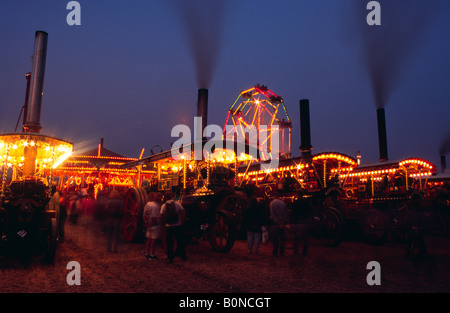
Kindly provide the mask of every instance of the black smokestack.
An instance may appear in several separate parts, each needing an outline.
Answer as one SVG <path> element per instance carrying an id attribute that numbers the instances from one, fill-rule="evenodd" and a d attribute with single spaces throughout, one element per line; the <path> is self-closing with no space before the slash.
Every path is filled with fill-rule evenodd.
<path id="1" fill-rule="evenodd" d="M 24 127 L 27 121 L 28 107 L 29 97 L 31 78 L 31 74 L 30 72 L 25 75 L 27 82 L 26 93 L 24 107 L 24 114 L 23 118 L 22 131 L 25 132 L 25 127 Z"/>
<path id="2" fill-rule="evenodd" d="M 202 135 L 207 125 L 208 105 L 208 89 L 198 89 L 197 112 L 197 117 L 201 118 L 201 125 L 195 125 L 195 129 L 194 133 L 196 142 L 201 142 L 201 151 L 198 150 L 199 146 L 195 150 L 195 157 L 197 160 L 204 159 L 203 149 L 204 147 L 204 143 L 207 138 Z"/>
<path id="3" fill-rule="evenodd" d="M 197 84 L 199 88 L 209 88 L 212 82 L 214 74 L 218 61 L 221 46 L 222 32 L 227 0 L 192 0 L 188 1 L 182 0 L 172 0 L 171 2 L 175 9 L 179 13 L 185 29 L 188 46 L 196 68 Z"/>
<path id="4" fill-rule="evenodd" d="M 208 111 L 208 89 L 199 89 L 198 92 L 197 113 L 197 117 L 201 117 L 202 119 L 202 133 L 207 125 Z"/>
<path id="5" fill-rule="evenodd" d="M 445 155 L 441 155 L 440 157 L 441 165 L 441 170 L 443 174 L 446 170 L 446 157 Z"/>
<path id="6" fill-rule="evenodd" d="M 31 88 L 28 106 L 27 109 L 26 122 L 23 129 L 27 132 L 39 132 L 41 128 L 40 121 L 43 91 L 45 71 L 47 49 L 48 33 L 41 31 L 37 31 L 35 35 L 35 46 L 34 51 L 32 72 L 31 81 Z"/>
<path id="7" fill-rule="evenodd" d="M 311 141 L 310 118 L 309 100 L 305 99 L 300 100 L 300 120 L 301 142 L 301 147 L 300 145 L 301 155 L 302 159 L 308 162 L 311 160 L 311 152 L 312 148 Z"/>
<path id="8" fill-rule="evenodd" d="M 385 112 L 384 108 L 380 108 L 378 110 L 377 108 L 377 113 L 378 133 L 379 143 L 380 163 L 388 160 L 387 136 L 386 127 Z"/>

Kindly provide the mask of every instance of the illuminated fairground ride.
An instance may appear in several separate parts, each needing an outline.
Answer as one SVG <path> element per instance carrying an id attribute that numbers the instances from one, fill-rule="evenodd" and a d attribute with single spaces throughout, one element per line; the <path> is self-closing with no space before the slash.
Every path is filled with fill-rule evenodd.
<path id="1" fill-rule="evenodd" d="M 98 148 L 72 155 L 68 158 L 54 171 L 55 175 L 60 178 L 59 183 L 60 188 L 66 192 L 73 191 L 78 191 L 85 188 L 90 196 L 97 198 L 99 191 L 116 190 L 120 192 L 124 192 L 129 188 L 136 185 L 141 185 L 141 182 L 151 179 L 155 175 L 156 171 L 145 167 L 140 167 L 128 169 L 122 169 L 121 166 L 126 163 L 136 161 L 140 159 L 144 152 L 143 148 L 139 158 L 133 158 L 125 157 L 108 149 L 103 146 L 103 137 Z"/>
<path id="2" fill-rule="evenodd" d="M 71 155 L 73 146 L 71 142 L 37 133 L 24 132 L 18 133 L 0 134 L 0 161 L 2 164 L 3 173 L 2 178 L 2 194 L 4 194 L 5 189 L 9 172 L 11 176 L 9 180 L 13 181 L 22 178 L 46 178 L 47 185 L 50 185 L 54 177 L 54 170 Z"/>
<path id="3" fill-rule="evenodd" d="M 224 132 L 224 137 L 228 139 L 235 134 L 240 138 L 244 138 L 248 143 L 253 144 L 259 147 L 267 147 L 267 149 L 261 149 L 263 159 L 268 159 L 273 157 L 280 158 L 289 158 L 291 155 L 291 134 L 292 124 L 284 103 L 282 97 L 276 94 L 265 86 L 261 85 L 255 85 L 255 87 L 242 91 L 237 98 L 229 110 L 225 123 Z M 271 150 L 272 145 L 271 141 L 277 135 L 279 145 L 275 154 Z M 254 127 L 255 132 L 248 132 L 248 127 Z"/>

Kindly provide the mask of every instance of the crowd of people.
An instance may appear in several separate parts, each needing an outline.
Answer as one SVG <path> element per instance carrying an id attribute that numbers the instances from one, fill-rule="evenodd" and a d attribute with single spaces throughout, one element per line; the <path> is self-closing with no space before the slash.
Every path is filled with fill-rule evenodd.
<path id="1" fill-rule="evenodd" d="M 270 242 L 272 247 L 271 254 L 274 258 L 285 255 L 286 245 L 291 239 L 294 256 L 300 253 L 305 256 L 308 252 L 308 239 L 311 225 L 307 223 L 304 216 L 296 217 L 295 210 L 289 210 L 285 201 L 274 196 L 269 203 L 258 200 L 255 194 L 255 188 L 249 185 L 243 189 L 247 202 L 243 210 L 241 229 L 245 235 L 249 254 L 259 254 L 261 243 Z M 106 248 L 108 252 L 118 252 L 118 248 L 121 238 L 124 207 L 124 195 L 115 190 L 107 190 L 99 191 L 95 198 L 90 190 L 84 189 L 77 191 L 66 192 L 53 188 L 52 195 L 49 205 L 54 209 L 59 206 L 60 217 L 59 238 L 61 243 L 65 240 L 65 223 L 81 225 L 87 233 L 92 233 L 91 238 L 98 238 L 98 231 L 106 235 Z M 183 261 L 187 261 L 186 250 L 188 236 L 186 212 L 182 204 L 174 199 L 174 194 L 170 192 L 164 194 L 152 191 L 147 194 L 147 202 L 143 210 L 143 218 L 145 229 L 145 241 L 144 255 L 147 260 L 157 260 L 156 246 L 161 243 L 168 263 L 172 263 L 177 256 Z M 421 255 L 427 255 L 420 227 L 414 224 L 409 235 L 407 254 L 408 258 L 418 246 Z"/>
<path id="2" fill-rule="evenodd" d="M 52 196 L 49 203 L 50 209 L 59 211 L 59 242 L 65 242 L 65 224 L 78 225 L 85 232 L 85 236 L 92 240 L 97 241 L 99 232 L 106 235 L 106 248 L 108 252 L 117 253 L 121 237 L 124 206 L 124 195 L 116 190 L 107 190 L 99 191 L 95 198 L 93 194 L 86 189 L 64 192 L 57 188 L 52 187 Z M 145 225 L 145 236 L 147 240 L 145 246 L 145 257 L 150 260 L 158 259 L 155 253 L 156 242 L 161 240 L 165 248 L 168 262 L 172 263 L 175 257 L 180 257 L 182 261 L 186 261 L 186 239 L 185 226 L 186 216 L 184 208 L 178 201 L 174 200 L 174 193 L 163 194 L 155 192 L 150 192 L 147 199 L 148 201 L 143 210 L 143 218 Z"/>
<path id="3" fill-rule="evenodd" d="M 90 238 L 99 237 L 93 232 L 100 232 L 106 235 L 106 248 L 108 252 L 117 252 L 121 236 L 124 206 L 124 195 L 115 190 L 109 190 L 99 191 L 96 198 L 86 188 L 79 191 L 63 192 L 57 189 L 53 189 L 51 202 L 54 207 L 58 202 L 60 215 L 59 239 L 62 243 L 65 238 L 65 223 L 81 225 L 84 231 L 91 234 Z M 168 264 L 172 263 L 177 256 L 183 261 L 187 261 L 186 250 L 187 239 L 186 218 L 186 212 L 181 203 L 174 199 L 174 194 L 170 192 L 163 194 L 151 191 L 147 196 L 147 202 L 143 210 L 143 218 L 145 229 L 145 243 L 144 256 L 149 260 L 159 259 L 155 252 L 158 243 L 161 241 Z M 244 191 L 247 196 L 247 205 L 244 211 L 242 223 L 243 230 L 246 235 L 249 254 L 258 254 L 260 246 L 265 237 L 264 230 L 268 229 L 269 237 L 273 247 L 272 252 L 273 257 L 284 255 L 286 243 L 286 230 L 293 226 L 289 224 L 289 212 L 285 202 L 276 198 L 270 202 L 268 214 L 264 205 L 257 200 L 253 188 L 246 188 Z M 307 251 L 307 234 L 303 228 L 295 229 L 298 225 L 294 225 L 294 254 L 298 254 L 299 245 L 303 242 L 303 256 Z"/>
<path id="4" fill-rule="evenodd" d="M 59 241 L 64 243 L 65 237 L 65 227 L 67 223 L 82 226 L 84 231 L 92 235 L 91 239 L 96 237 L 95 233 L 99 231 L 107 235 L 107 251 L 112 252 L 117 252 L 120 238 L 122 218 L 123 218 L 123 196 L 116 190 L 111 190 L 99 191 L 95 199 L 94 194 L 86 189 L 82 189 L 78 191 L 73 190 L 64 192 L 57 188 L 53 188 L 52 193 L 52 197 L 49 203 L 54 206 L 58 201 L 59 221 Z"/>

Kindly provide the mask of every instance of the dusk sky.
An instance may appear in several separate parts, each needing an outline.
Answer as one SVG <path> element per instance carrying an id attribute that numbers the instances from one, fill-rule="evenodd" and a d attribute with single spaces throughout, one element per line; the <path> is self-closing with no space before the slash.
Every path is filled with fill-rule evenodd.
<path id="1" fill-rule="evenodd" d="M 68 1 L 33 0 L 1 1 L 0 7 L 0 133 L 13 132 L 24 102 L 26 85 L 25 74 L 31 70 L 35 31 L 42 30 L 48 32 L 48 48 L 41 116 L 42 134 L 72 141 L 76 151 L 95 149 L 103 136 L 105 148 L 129 157 L 138 157 L 143 147 L 147 157 L 155 144 L 167 149 L 178 138 L 170 138 L 171 129 L 178 124 L 193 125 L 198 88 L 209 88 L 209 124 L 224 125 L 228 110 L 241 91 L 259 84 L 265 85 L 283 98 L 293 124 L 292 152 L 294 156 L 300 155 L 299 99 L 310 99 L 312 153 L 335 151 L 354 156 L 360 151 L 363 163 L 379 161 L 376 115 L 377 105 L 374 94 L 374 78 L 379 80 L 386 116 L 389 158 L 395 160 L 410 157 L 426 158 L 439 166 L 439 149 L 450 133 L 450 0 L 418 1 L 399 0 L 381 1 L 381 26 L 368 26 L 366 21 L 368 0 L 280 0 L 225 0 L 154 0 L 142 1 L 106 0 L 81 0 L 81 26 L 69 26 L 66 21 Z M 189 32 L 189 22 L 196 22 L 195 35 Z M 191 49 L 194 41 L 198 50 Z M 371 73 L 367 64 L 373 64 Z"/>

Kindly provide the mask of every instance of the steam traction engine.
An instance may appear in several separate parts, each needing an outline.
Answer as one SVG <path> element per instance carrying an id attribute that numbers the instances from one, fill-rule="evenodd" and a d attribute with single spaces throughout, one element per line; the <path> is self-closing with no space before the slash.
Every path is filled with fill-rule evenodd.
<path id="1" fill-rule="evenodd" d="M 54 209 L 48 206 L 52 193 L 43 181 L 47 181 L 49 186 L 53 184 L 53 171 L 67 158 L 71 155 L 73 146 L 71 142 L 40 134 L 41 127 L 40 120 L 47 47 L 47 32 L 37 31 L 35 35 L 35 44 L 32 73 L 27 73 L 27 87 L 25 103 L 22 109 L 24 113 L 22 132 L 0 134 L 0 160 L 2 167 L 2 173 L 0 207 L 0 248 L 6 248 L 17 251 L 30 257 L 33 252 L 44 250 L 48 261 L 53 262 L 56 248 L 59 220 L 58 206 Z"/>
<path id="2" fill-rule="evenodd" d="M 274 197 L 281 198 L 287 203 L 291 213 L 291 224 L 308 224 L 323 243 L 330 246 L 338 245 L 342 238 L 344 231 L 356 230 L 368 243 L 375 244 L 383 243 L 389 234 L 396 239 L 405 240 L 412 226 L 425 226 L 433 221 L 433 213 L 436 208 L 436 197 L 427 187 L 427 181 L 436 171 L 436 167 L 431 163 L 423 159 L 411 158 L 399 161 L 388 161 L 383 111 L 378 111 L 381 156 L 380 163 L 361 166 L 359 160 L 344 154 L 335 152 L 312 155 L 309 119 L 309 100 L 300 100 L 301 138 L 302 142 L 300 148 L 302 156 L 297 158 L 281 159 L 279 168 L 263 171 L 260 164 L 240 167 L 238 176 L 241 184 L 252 182 L 257 185 L 260 197 L 268 204 Z"/>
<path id="3" fill-rule="evenodd" d="M 375 244 L 383 243 L 389 235 L 398 240 L 405 240 L 412 226 L 432 227 L 435 210 L 435 197 L 428 186 L 428 180 L 436 171 L 436 166 L 426 160 L 415 158 L 409 158 L 401 161 L 387 161 L 372 165 L 360 166 L 346 176 L 341 183 L 341 192 L 338 198 L 339 205 L 348 220 L 357 220 L 364 238 L 370 243 Z"/>
<path id="4" fill-rule="evenodd" d="M 124 164 L 124 168 L 135 167 L 145 167 L 147 171 L 154 171 L 154 179 L 143 183 L 141 187 L 130 188 L 127 192 L 124 205 L 124 235 L 127 241 L 138 241 L 142 239 L 144 234 L 143 209 L 147 201 L 148 192 L 153 191 L 162 193 L 173 192 L 186 210 L 188 236 L 199 239 L 207 239 L 214 251 L 227 252 L 232 248 L 239 232 L 242 219 L 242 211 L 245 206 L 246 195 L 234 187 L 235 177 L 234 166 L 249 156 L 241 156 L 237 158 L 235 151 L 224 149 L 215 149 L 214 153 L 207 160 L 195 161 L 184 155 L 182 159 L 176 160 L 172 157 L 172 151 L 162 152 L 141 160 Z M 226 146 L 226 142 L 222 146 Z"/>
<path id="5" fill-rule="evenodd" d="M 280 166 L 276 169 L 265 171 L 260 169 L 260 164 L 254 164 L 249 167 L 241 166 L 238 176 L 242 184 L 253 183 L 257 186 L 258 196 L 268 205 L 272 199 L 276 197 L 285 200 L 291 212 L 291 225 L 307 224 L 324 245 L 337 246 L 342 239 L 344 232 L 353 230 L 369 244 L 382 244 L 390 234 L 396 240 L 405 241 L 412 226 L 432 227 L 434 222 L 437 196 L 428 187 L 427 181 L 436 170 L 435 166 L 426 160 L 414 158 L 406 159 L 399 162 L 389 162 L 365 166 L 358 166 L 358 160 L 343 154 L 335 152 L 331 153 L 322 153 L 312 156 L 308 163 L 302 157 L 280 160 Z"/>
<path id="6" fill-rule="evenodd" d="M 46 258 L 49 262 L 53 262 L 55 255 L 57 242 L 59 213 L 55 210 L 49 210 L 48 205 L 49 200 L 47 188 L 41 180 L 34 178 L 26 178 L 11 183 L 2 200 L 2 206 L 0 210 L 0 230 L 2 247 L 6 249 L 13 249 L 20 250 L 21 254 L 30 256 L 37 251 L 44 251 Z"/>
<path id="7" fill-rule="evenodd" d="M 357 166 L 357 162 L 354 158 L 338 153 L 322 153 L 314 156 L 292 158 L 280 160 L 279 168 L 266 170 L 261 170 L 261 164 L 255 163 L 248 167 L 241 166 L 238 176 L 242 185 L 253 183 L 257 188 L 257 195 L 267 207 L 274 198 L 282 199 L 287 205 L 290 212 L 290 223 L 288 228 L 307 227 L 325 246 L 338 246 L 343 236 L 344 218 L 337 200 L 342 192 L 334 173 L 345 176 Z M 334 174 L 330 177 L 330 173 Z"/>
<path id="8" fill-rule="evenodd" d="M 3 172 L 1 185 L 0 208 L 0 244 L 1 248 L 18 251 L 22 254 L 31 256 L 35 252 L 44 252 L 48 261 L 53 262 L 56 250 L 59 221 L 59 212 L 57 208 L 49 207 L 49 202 L 52 196 L 49 185 L 44 183 L 46 181 L 53 182 L 53 170 L 67 158 L 72 153 L 72 143 L 63 140 L 32 132 L 0 134 L 0 160 L 3 166 Z M 8 172 L 12 176 L 8 180 Z"/>

